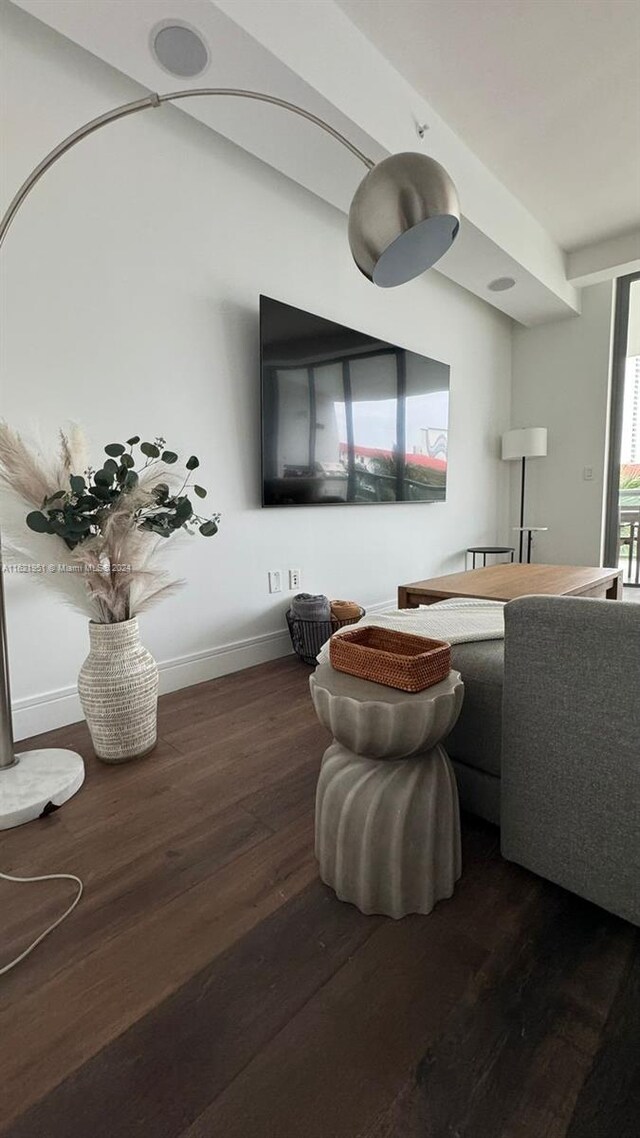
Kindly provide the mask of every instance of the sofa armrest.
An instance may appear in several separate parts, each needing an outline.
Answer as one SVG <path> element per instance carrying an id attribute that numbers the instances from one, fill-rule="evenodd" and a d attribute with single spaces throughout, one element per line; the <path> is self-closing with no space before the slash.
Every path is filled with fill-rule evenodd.
<path id="1" fill-rule="evenodd" d="M 505 664 L 501 804 L 502 853 L 505 857 L 640 925 L 640 604 L 579 598 L 534 596 L 515 600 L 505 607 Z"/>

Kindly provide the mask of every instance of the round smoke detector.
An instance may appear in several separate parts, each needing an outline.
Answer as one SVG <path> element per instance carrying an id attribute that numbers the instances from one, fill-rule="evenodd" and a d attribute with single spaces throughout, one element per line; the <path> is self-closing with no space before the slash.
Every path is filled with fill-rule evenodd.
<path id="1" fill-rule="evenodd" d="M 192 28 L 184 24 L 179 24 L 174 21 L 166 21 L 154 27 L 150 39 L 151 49 L 155 59 L 164 70 L 175 76 L 183 78 L 192 78 L 205 71 L 209 63 L 209 51 L 202 37 Z"/>
<path id="2" fill-rule="evenodd" d="M 495 292 L 500 292 L 508 290 L 514 287 L 516 282 L 514 278 L 506 276 L 496 278 L 488 283 L 488 289 Z"/>

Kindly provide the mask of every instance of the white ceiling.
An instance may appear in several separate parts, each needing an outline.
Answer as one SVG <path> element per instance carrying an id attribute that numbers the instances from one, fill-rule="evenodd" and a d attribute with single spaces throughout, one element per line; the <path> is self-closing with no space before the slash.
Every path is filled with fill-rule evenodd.
<path id="1" fill-rule="evenodd" d="M 543 225 L 566 251 L 634 229 L 640 224 L 640 0 L 336 0 L 343 11 Z"/>
<path id="2" fill-rule="evenodd" d="M 580 287 L 640 269 L 640 225 L 629 235 L 640 214 L 640 81 L 636 71 L 634 11 L 640 28 L 640 0 L 368 0 L 358 8 L 355 0 L 30 0 L 12 2 L 138 83 L 138 89 L 167 91 L 168 77 L 149 51 L 150 33 L 159 20 L 195 27 L 208 45 L 210 61 L 202 76 L 180 81 L 179 87 L 245 87 L 281 96 L 321 116 L 375 160 L 409 148 L 431 154 L 448 169 L 459 191 L 462 208 L 461 236 L 435 269 L 524 325 L 565 317 L 580 311 Z M 359 163 L 324 134 L 310 132 L 308 123 L 273 107 L 232 99 L 194 99 L 180 104 L 178 113 L 192 116 L 346 213 L 362 171 Z M 517 286 L 503 293 L 488 290 L 490 280 L 511 275 Z M 381 42 L 376 44 L 345 13 L 353 8 Z M 397 67 L 400 57 L 412 59 L 411 79 Z M 629 26 L 621 47 L 617 16 L 620 12 Z M 611 100 L 611 72 L 625 74 Z M 438 106 L 423 93 L 433 85 L 442 95 Z M 634 106 L 619 86 L 638 87 Z M 570 53 L 569 25 L 581 45 Z M 425 122 L 430 126 L 420 139 L 415 124 Z M 79 111 L 69 117 L 69 130 L 77 128 Z M 602 90 L 583 78 L 595 73 Z"/>
<path id="3" fill-rule="evenodd" d="M 269 92 L 306 108 L 329 122 L 375 160 L 397 151 L 426 149 L 451 172 L 462 201 L 462 230 L 453 248 L 439 262 L 436 270 L 524 325 L 576 314 L 580 306 L 579 293 L 567 276 L 566 259 L 546 230 L 482 163 L 331 0 L 107 0 L 14 0 L 15 4 L 138 83 L 140 91 L 209 86 L 242 87 Z M 346 213 L 362 172 L 361 164 L 325 134 L 310 130 L 307 122 L 272 107 L 236 99 L 192 99 L 165 113 L 193 116 Z M 150 50 L 150 33 L 157 23 L 171 20 L 197 29 L 209 48 L 210 62 L 202 75 L 171 83 Z M 502 276 L 513 276 L 517 286 L 507 292 L 490 292 L 488 282 Z M 427 142 L 416 135 L 416 121 L 432 120 Z M 69 116 L 69 130 L 75 129 L 82 116 L 79 108 Z M 592 264 L 580 267 L 581 273 L 592 272 Z M 98 102 L 92 113 L 105 110 Z"/>

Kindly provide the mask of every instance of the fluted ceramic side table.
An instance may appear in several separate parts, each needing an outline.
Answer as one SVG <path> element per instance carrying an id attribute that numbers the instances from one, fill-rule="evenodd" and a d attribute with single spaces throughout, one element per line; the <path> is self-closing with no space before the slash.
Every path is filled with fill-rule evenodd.
<path id="1" fill-rule="evenodd" d="M 452 671 L 446 680 L 420 693 L 410 694 L 336 672 L 329 664 L 321 664 L 310 678 L 311 695 L 319 719 L 335 738 L 323 757 L 316 798 L 316 852 L 322 880 L 334 889 L 339 899 L 353 903 L 364 913 L 379 913 L 398 919 L 410 913 L 429 913 L 439 899 L 450 897 L 461 872 L 460 821 L 455 775 L 441 741 L 456 723 L 462 703 L 463 686 L 459 673 Z"/>

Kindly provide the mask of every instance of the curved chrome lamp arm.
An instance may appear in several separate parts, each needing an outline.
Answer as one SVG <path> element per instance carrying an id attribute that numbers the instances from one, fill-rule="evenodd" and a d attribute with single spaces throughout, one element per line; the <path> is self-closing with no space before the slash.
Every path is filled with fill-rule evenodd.
<path id="1" fill-rule="evenodd" d="M 322 119 L 299 106 L 274 96 L 251 90 L 218 88 L 200 88 L 177 91 L 161 95 L 154 93 L 145 98 L 122 105 L 93 119 L 76 130 L 51 151 L 35 168 L 17 192 L 0 222 L 0 246 L 19 209 L 33 188 L 52 165 L 81 140 L 112 122 L 143 110 L 159 107 L 164 103 L 193 97 L 214 96 L 226 96 L 250 99 L 279 106 L 310 121 L 338 141 L 370 170 L 376 165 L 344 136 Z M 11 708 L 2 567 L 0 554 L 0 770 L 13 767 L 15 763 Z"/>
<path id="2" fill-rule="evenodd" d="M 376 165 L 342 134 L 321 118 L 295 104 L 268 94 L 249 90 L 226 88 L 196 88 L 161 94 L 154 93 L 143 99 L 124 104 L 95 118 L 76 130 L 51 151 L 35 168 L 16 193 L 0 223 L 0 245 L 17 212 L 32 189 L 51 166 L 81 140 L 110 123 L 143 110 L 159 107 L 164 103 L 195 97 L 225 96 L 250 99 L 278 106 L 302 117 L 319 127 L 344 146 L 370 170 Z"/>

